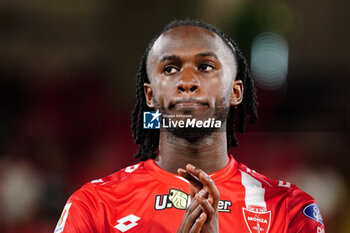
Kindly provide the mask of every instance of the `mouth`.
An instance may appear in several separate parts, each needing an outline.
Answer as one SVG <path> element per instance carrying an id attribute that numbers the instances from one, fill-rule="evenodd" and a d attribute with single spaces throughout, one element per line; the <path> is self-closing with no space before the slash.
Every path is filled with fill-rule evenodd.
<path id="1" fill-rule="evenodd" d="M 209 103 L 203 100 L 198 99 L 194 98 L 185 98 L 187 99 L 182 98 L 174 101 L 169 105 L 169 109 L 176 108 L 174 109 L 182 110 L 186 109 L 193 110 L 207 108 L 209 107 Z"/>
<path id="2" fill-rule="evenodd" d="M 183 102 L 175 104 L 174 108 L 177 109 L 198 109 L 206 107 L 206 105 L 200 103 L 194 102 Z"/>

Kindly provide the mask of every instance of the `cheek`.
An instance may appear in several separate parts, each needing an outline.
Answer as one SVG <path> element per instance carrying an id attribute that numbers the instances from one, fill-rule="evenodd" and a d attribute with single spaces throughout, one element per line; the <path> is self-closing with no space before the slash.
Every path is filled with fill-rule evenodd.
<path id="1" fill-rule="evenodd" d="M 229 103 L 231 94 L 232 80 L 227 77 L 223 77 L 222 73 L 217 78 L 209 80 L 211 81 L 207 83 L 208 89 L 211 93 L 210 96 L 212 97 L 211 101 L 217 104 L 218 103 L 225 103 L 223 104 Z"/>
<path id="2" fill-rule="evenodd" d="M 227 72 L 225 76 L 223 76 L 222 80 L 222 84 L 223 95 L 229 99 L 230 100 L 232 92 L 232 87 L 234 80 L 234 73 L 232 72 Z"/>
<path id="3" fill-rule="evenodd" d="M 217 98 L 223 97 L 224 93 L 226 93 L 226 89 L 228 88 L 229 84 L 225 79 L 222 74 L 218 74 L 215 78 L 210 79 L 210 81 L 206 84 L 210 89 L 212 93 L 212 95 L 216 97 Z"/>
<path id="4" fill-rule="evenodd" d="M 171 98 L 174 94 L 174 90 L 176 90 L 175 86 L 177 85 L 171 81 L 160 78 L 158 78 L 158 81 L 152 85 L 154 91 L 153 95 L 159 105 L 167 107 L 169 104 Z"/>

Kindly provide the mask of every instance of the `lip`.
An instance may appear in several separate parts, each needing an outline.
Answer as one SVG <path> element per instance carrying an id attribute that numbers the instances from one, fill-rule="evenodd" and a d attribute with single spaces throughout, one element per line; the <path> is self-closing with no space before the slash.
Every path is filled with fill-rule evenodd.
<path id="1" fill-rule="evenodd" d="M 175 100 L 170 104 L 170 108 L 181 109 L 196 109 L 205 108 L 209 107 L 209 106 L 208 102 L 205 101 L 200 99 L 196 99 L 190 98 L 192 99 L 186 99 L 183 98 Z"/>
<path id="2" fill-rule="evenodd" d="M 206 105 L 196 102 L 182 102 L 175 104 L 175 108 L 180 109 L 196 109 L 204 107 Z"/>

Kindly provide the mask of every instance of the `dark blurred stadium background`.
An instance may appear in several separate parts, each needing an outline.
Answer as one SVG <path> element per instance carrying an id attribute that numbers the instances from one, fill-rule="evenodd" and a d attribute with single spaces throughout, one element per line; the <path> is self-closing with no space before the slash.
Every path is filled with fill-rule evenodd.
<path id="1" fill-rule="evenodd" d="M 217 26 L 230 35 L 239 43 L 250 62 L 258 87 L 258 97 L 260 104 L 260 120 L 256 126 L 249 126 L 246 135 L 239 135 L 240 146 L 231 150 L 237 159 L 271 178 L 293 182 L 316 198 L 319 203 L 326 226 L 326 232 L 350 233 L 349 108 L 349 69 L 350 65 L 348 1 L 314 0 L 306 1 L 216 0 L 178 1 L 140 0 L 120 1 L 114 0 L 50 1 L 0 0 L 0 232 L 53 232 L 65 202 L 72 192 L 90 180 L 105 176 L 137 161 L 132 157 L 137 148 L 133 143 L 130 130 L 130 115 L 135 98 L 134 84 L 140 58 L 150 40 L 171 19 L 191 17 L 204 20 Z"/>

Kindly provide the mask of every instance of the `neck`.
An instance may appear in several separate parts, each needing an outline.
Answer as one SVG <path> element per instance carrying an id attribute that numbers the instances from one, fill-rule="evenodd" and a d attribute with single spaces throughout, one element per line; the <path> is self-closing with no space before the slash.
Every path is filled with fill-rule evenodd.
<path id="1" fill-rule="evenodd" d="M 159 153 L 155 161 L 161 168 L 169 172 L 177 174 L 177 169 L 181 168 L 185 169 L 185 166 L 189 163 L 201 169 L 208 174 L 215 172 L 225 167 L 229 161 L 227 154 L 227 147 L 226 132 L 215 132 L 198 140 L 194 143 L 182 138 L 177 137 L 170 132 L 166 131 L 161 131 L 160 134 L 159 149 Z"/>

